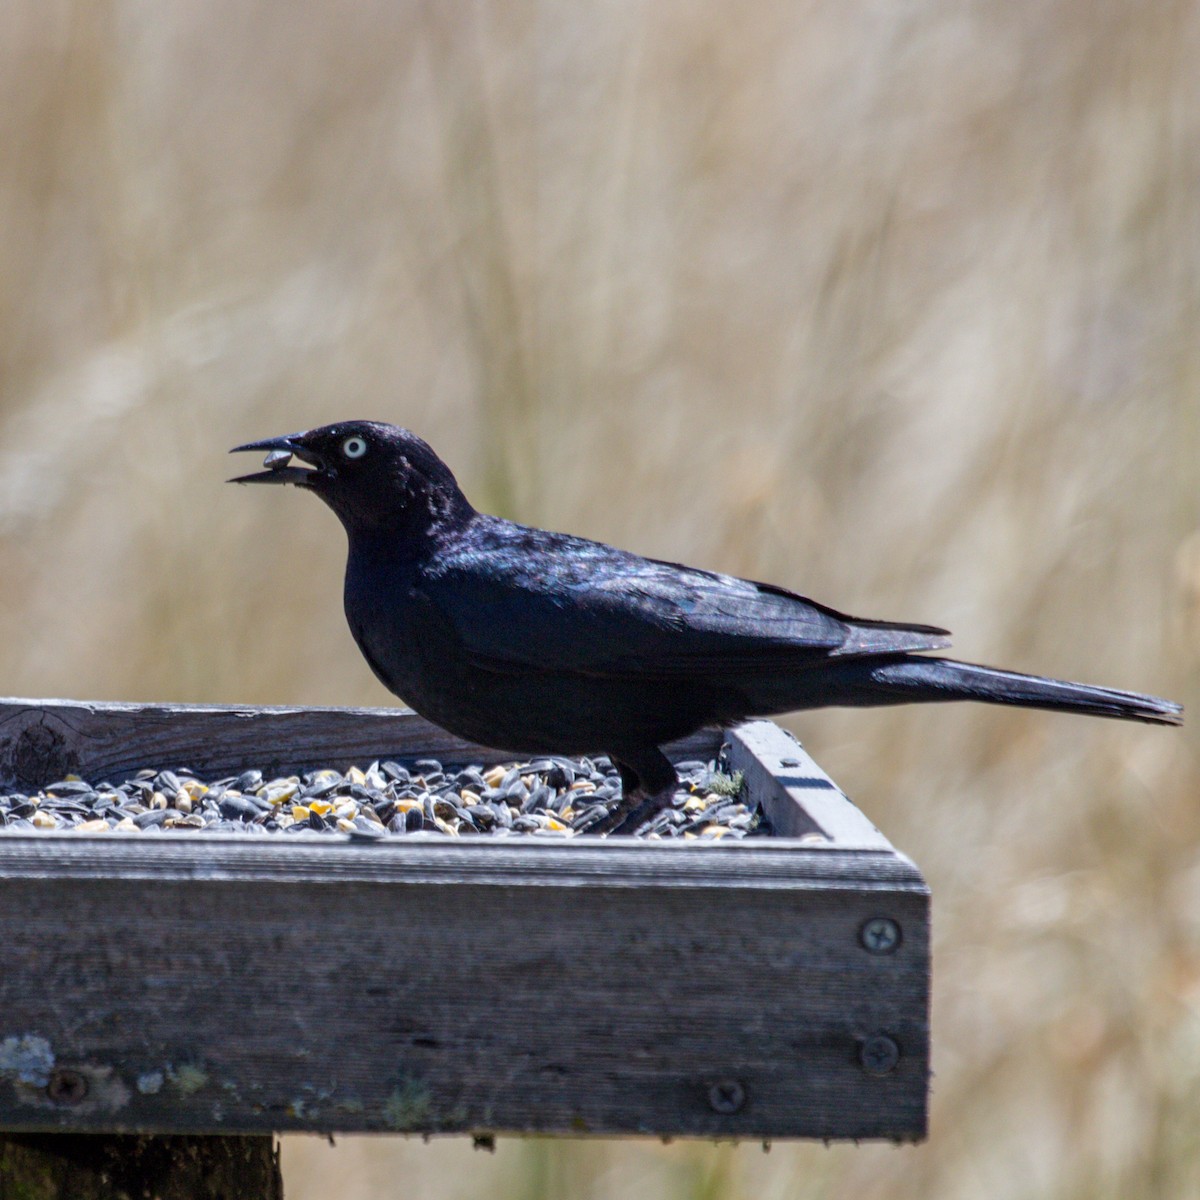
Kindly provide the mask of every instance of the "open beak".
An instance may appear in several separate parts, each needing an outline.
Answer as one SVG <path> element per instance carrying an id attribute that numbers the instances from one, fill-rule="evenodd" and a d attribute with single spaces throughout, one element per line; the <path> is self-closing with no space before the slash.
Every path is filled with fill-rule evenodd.
<path id="1" fill-rule="evenodd" d="M 301 486 L 311 486 L 311 477 L 320 473 L 323 466 L 322 461 L 302 444 L 305 434 L 299 433 L 249 443 L 233 448 L 230 453 L 257 451 L 265 451 L 264 470 L 233 478 L 227 481 L 233 483 L 295 484 Z M 308 467 L 291 465 L 293 457 L 309 464 Z"/>

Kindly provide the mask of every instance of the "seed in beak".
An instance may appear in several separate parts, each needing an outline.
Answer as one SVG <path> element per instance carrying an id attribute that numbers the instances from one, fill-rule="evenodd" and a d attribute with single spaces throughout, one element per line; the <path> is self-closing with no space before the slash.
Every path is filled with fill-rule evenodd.
<path id="1" fill-rule="evenodd" d="M 273 449 L 266 454 L 263 464 L 264 468 L 273 471 L 282 469 L 290 460 L 292 456 L 291 452 L 285 449 Z"/>

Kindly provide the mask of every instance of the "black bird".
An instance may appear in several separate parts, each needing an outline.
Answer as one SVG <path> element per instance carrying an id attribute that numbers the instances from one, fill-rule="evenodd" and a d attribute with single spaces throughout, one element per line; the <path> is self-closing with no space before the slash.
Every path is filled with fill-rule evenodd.
<path id="1" fill-rule="evenodd" d="M 353 637 L 379 681 L 427 718 L 462 738 L 501 749 L 533 754 L 607 753 L 619 769 L 625 799 L 606 823 L 608 831 L 630 832 L 670 800 L 678 779 L 660 746 L 709 725 L 809 708 L 968 700 L 1068 711 L 1170 725 L 1182 723 L 1180 705 L 1150 696 L 1011 672 L 922 654 L 948 645 L 947 631 L 935 627 L 853 618 L 778 587 L 640 556 L 583 538 L 527 527 L 474 510 L 449 469 L 423 440 L 404 429 L 376 422 L 350 421 L 236 447 L 236 451 L 267 451 L 265 470 L 230 481 L 296 485 L 317 494 L 340 517 L 349 541 L 343 605 Z"/>

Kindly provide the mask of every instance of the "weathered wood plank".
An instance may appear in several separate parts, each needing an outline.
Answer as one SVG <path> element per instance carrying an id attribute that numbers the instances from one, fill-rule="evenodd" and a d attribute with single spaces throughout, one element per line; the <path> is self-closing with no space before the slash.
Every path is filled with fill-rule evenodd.
<path id="1" fill-rule="evenodd" d="M 764 1137 L 917 1137 L 923 1132 L 927 1067 L 926 894 L 886 856 L 820 851 L 739 854 L 740 847 L 532 847 L 526 871 L 498 845 L 269 846 L 213 837 L 184 845 L 26 836 L 0 839 L 0 902 L 7 919 L 0 964 L 0 1128 L 252 1133 L 271 1129 L 643 1133 Z M 860 942 L 863 923 L 884 912 L 906 932 L 895 954 L 871 955 Z M 901 1051 L 895 1069 L 873 1076 L 862 1065 L 863 1046 L 882 1035 Z M 727 1081 L 746 1097 L 735 1112 L 715 1111 L 710 1091 Z M 607 870 L 599 860 L 616 855 L 624 866 Z M 754 886 L 755 866 L 775 866 Z"/>
<path id="2" fill-rule="evenodd" d="M 692 889 L 810 891 L 839 890 L 926 893 L 924 880 L 910 861 L 892 851 L 869 852 L 823 847 L 805 847 L 772 838 L 733 842 L 583 838 L 571 841 L 491 838 L 452 839 L 440 834 L 412 834 L 401 839 L 355 840 L 333 833 L 305 840 L 212 833 L 82 835 L 48 830 L 41 833 L 6 833 L 0 837 L 0 882 L 95 882 L 117 877 L 140 882 L 257 882 L 311 887 L 326 884 L 463 886 L 477 883 L 505 887 L 578 889 L 583 887 Z"/>
<path id="3" fill-rule="evenodd" d="M 331 765 L 340 769 L 378 759 L 432 756 L 449 763 L 480 762 L 487 764 L 512 760 L 515 756 L 503 749 L 485 748 L 455 737 L 406 708 L 235 707 L 0 698 L 0 788 L 30 787 L 51 782 L 71 772 L 118 784 L 145 767 L 186 766 L 197 772 L 218 775 L 237 773 L 252 766 L 274 774 Z M 721 731 L 707 730 L 671 746 L 674 758 L 712 756 L 721 744 Z"/>
<path id="4" fill-rule="evenodd" d="M 752 795 L 761 803 L 779 837 L 799 838 L 817 834 L 840 846 L 879 850 L 892 849 L 886 838 L 821 769 L 791 734 L 769 721 L 753 721 L 734 728 L 727 733 L 732 768 L 744 771 Z"/>

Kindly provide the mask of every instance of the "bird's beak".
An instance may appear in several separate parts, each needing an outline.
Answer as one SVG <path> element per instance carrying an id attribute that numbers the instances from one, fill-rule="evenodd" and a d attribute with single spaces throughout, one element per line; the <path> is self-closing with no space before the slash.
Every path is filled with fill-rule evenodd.
<path id="1" fill-rule="evenodd" d="M 233 448 L 230 453 L 253 451 L 265 451 L 264 470 L 231 479 L 226 482 L 239 483 L 295 484 L 301 486 L 311 486 L 311 477 L 320 473 L 324 463 L 302 444 L 305 434 L 299 433 L 249 443 Z M 293 457 L 308 463 L 310 467 L 290 465 Z"/>

